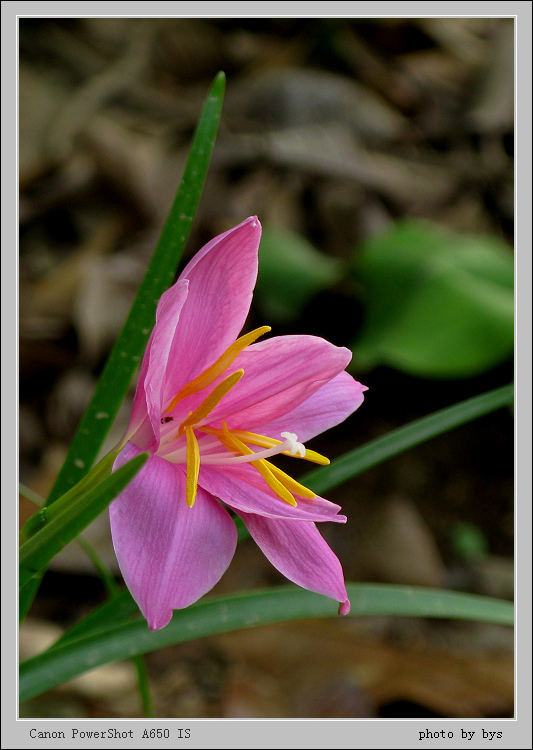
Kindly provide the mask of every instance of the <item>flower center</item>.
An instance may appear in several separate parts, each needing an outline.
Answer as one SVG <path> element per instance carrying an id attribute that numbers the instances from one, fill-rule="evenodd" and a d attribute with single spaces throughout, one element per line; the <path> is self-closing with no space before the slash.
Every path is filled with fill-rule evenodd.
<path id="1" fill-rule="evenodd" d="M 297 505 L 294 494 L 309 499 L 314 499 L 317 495 L 265 459 L 281 453 L 305 459 L 324 465 L 329 464 L 329 460 L 316 452 L 307 450 L 294 433 L 286 432 L 280 433 L 284 441 L 241 430 L 229 430 L 225 421 L 221 429 L 210 426 L 205 422 L 221 400 L 241 380 L 245 370 L 239 369 L 223 379 L 179 426 L 177 433 L 160 446 L 159 455 L 175 463 L 186 463 L 186 500 L 189 507 L 193 506 L 196 498 L 200 464 L 225 466 L 247 462 L 256 469 L 271 490 L 281 499 L 293 506 Z M 183 387 L 172 400 L 165 410 L 165 415 L 174 410 L 178 403 L 188 396 L 198 393 L 211 384 L 230 366 L 239 353 L 271 328 L 265 325 L 239 338 L 206 370 Z M 160 421 L 164 424 L 174 420 L 164 415 Z M 264 449 L 254 452 L 250 445 Z"/>

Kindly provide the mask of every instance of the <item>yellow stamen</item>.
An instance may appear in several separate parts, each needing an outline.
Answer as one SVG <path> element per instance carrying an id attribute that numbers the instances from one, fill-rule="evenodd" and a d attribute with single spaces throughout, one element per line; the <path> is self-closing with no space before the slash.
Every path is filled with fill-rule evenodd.
<path id="1" fill-rule="evenodd" d="M 194 504 L 197 492 L 198 480 L 200 464 L 200 452 L 198 443 L 192 427 L 186 425 L 185 429 L 187 444 L 186 497 L 187 506 L 192 507 Z"/>
<path id="2" fill-rule="evenodd" d="M 297 506 L 297 502 L 291 493 L 279 479 L 275 477 L 267 460 L 261 459 L 250 462 L 263 478 L 267 484 L 275 493 L 280 499 L 293 506 Z M 228 430 L 224 421 L 224 434 L 221 440 L 225 446 L 238 451 L 245 455 L 253 454 L 252 450 L 232 434 Z"/>
<path id="3" fill-rule="evenodd" d="M 207 428 L 200 428 L 200 430 L 212 434 L 217 434 L 219 438 L 226 448 L 232 452 L 237 451 L 246 455 L 250 455 L 254 452 L 245 445 L 246 453 L 242 448 L 241 440 L 237 441 L 241 436 L 251 436 L 261 438 L 261 441 L 248 439 L 252 444 L 268 448 L 280 443 L 280 441 L 264 436 L 255 435 L 239 431 L 220 430 L 215 428 Z M 259 459 L 255 462 L 249 462 L 253 465 L 261 461 L 269 470 L 286 488 L 290 493 L 294 493 L 308 499 L 313 499 L 317 496 L 314 492 L 298 482 L 266 459 Z M 237 438 L 233 441 L 231 438 Z"/>
<path id="4" fill-rule="evenodd" d="M 258 338 L 271 330 L 270 326 L 263 326 L 246 334 L 238 339 L 208 368 L 194 379 L 188 383 L 178 392 L 169 405 L 166 410 L 167 413 L 171 412 L 175 407 L 179 401 L 202 390 L 216 380 L 229 366 L 234 361 L 238 354 L 251 344 Z"/>
<path id="5" fill-rule="evenodd" d="M 178 432 L 178 436 L 182 435 L 184 430 L 189 426 L 196 424 L 209 415 L 216 406 L 227 393 L 237 384 L 244 374 L 244 370 L 240 369 L 228 376 L 216 386 L 207 398 L 199 405 L 195 411 L 191 412 L 181 425 Z"/>
<path id="6" fill-rule="evenodd" d="M 253 433 L 236 430 L 231 434 L 245 442 L 254 445 L 265 448 L 271 448 L 284 442 L 279 440 Z M 302 458 L 321 465 L 329 465 L 330 461 L 327 457 L 306 448 L 306 455 L 303 457 L 298 454 L 294 455 L 287 451 L 282 452 L 283 455 L 288 455 L 295 458 Z M 202 431 L 219 436 L 223 432 L 217 428 L 205 427 L 201 427 Z"/>
<path id="7" fill-rule="evenodd" d="M 316 493 L 302 485 L 293 478 L 265 459 L 265 462 L 274 476 L 291 492 L 305 498 L 310 499 L 316 498 Z"/>

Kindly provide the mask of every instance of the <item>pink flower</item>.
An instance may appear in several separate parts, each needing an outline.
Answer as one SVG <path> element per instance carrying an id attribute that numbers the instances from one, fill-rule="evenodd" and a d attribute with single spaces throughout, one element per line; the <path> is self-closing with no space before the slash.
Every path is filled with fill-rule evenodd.
<path id="1" fill-rule="evenodd" d="M 166 626 L 174 610 L 190 605 L 217 584 L 233 557 L 237 540 L 236 525 L 222 503 L 239 515 L 269 560 L 293 583 L 340 601 L 339 613 L 347 614 L 350 607 L 340 563 L 317 530 L 315 522 L 329 521 L 346 522 L 346 517 L 338 514 L 340 507 L 316 495 L 266 460 L 280 452 L 320 463 L 329 463 L 327 459 L 303 447 L 303 442 L 346 419 L 362 402 L 365 388 L 344 371 L 352 354 L 317 337 L 301 335 L 276 337 L 252 343 L 270 329 L 266 326 L 237 338 L 247 316 L 256 279 L 261 226 L 256 217 L 252 217 L 210 241 L 189 263 L 175 284 L 163 294 L 157 308 L 156 322 L 143 359 L 130 422 L 115 468 L 146 450 L 151 456 L 136 477 L 109 508 L 114 546 L 124 579 L 152 631 Z"/>

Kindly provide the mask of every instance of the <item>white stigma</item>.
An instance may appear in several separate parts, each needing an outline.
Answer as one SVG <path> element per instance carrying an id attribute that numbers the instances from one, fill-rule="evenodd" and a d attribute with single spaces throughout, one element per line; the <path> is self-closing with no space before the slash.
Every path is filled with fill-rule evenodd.
<path id="1" fill-rule="evenodd" d="M 288 432 L 282 432 L 281 437 L 285 438 L 285 443 L 288 444 L 288 449 L 293 456 L 297 454 L 301 456 L 299 457 L 305 458 L 306 452 L 305 446 L 302 443 L 298 442 L 298 437 L 296 434 Z"/>

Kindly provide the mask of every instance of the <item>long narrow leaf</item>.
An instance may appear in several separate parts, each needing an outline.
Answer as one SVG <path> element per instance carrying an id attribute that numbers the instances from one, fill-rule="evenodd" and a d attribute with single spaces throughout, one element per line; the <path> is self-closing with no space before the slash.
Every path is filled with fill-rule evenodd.
<path id="1" fill-rule="evenodd" d="M 80 480 L 91 466 L 98 452 L 125 395 L 145 347 L 155 318 L 155 309 L 160 296 L 171 284 L 188 237 L 197 206 L 201 195 L 218 127 L 226 78 L 219 72 L 207 98 L 191 147 L 188 159 L 178 191 L 153 256 L 124 327 L 118 338 L 100 379 L 95 393 L 74 437 L 63 467 L 59 474 L 47 501 L 52 502 Z"/>
<path id="2" fill-rule="evenodd" d="M 78 535 L 77 542 L 92 562 L 102 581 L 110 598 L 115 599 L 121 595 L 120 588 L 110 570 L 94 547 L 82 535 Z M 131 659 L 137 673 L 139 691 L 143 707 L 143 713 L 146 718 L 153 718 L 155 714 L 146 665 L 143 655 L 137 655 Z M 44 499 L 20 482 L 18 492 L 40 508 L 44 505 Z M 52 507 L 58 506 L 55 502 Z"/>
<path id="3" fill-rule="evenodd" d="M 77 429 L 64 464 L 47 499 L 49 505 L 78 483 L 91 467 L 118 411 L 146 345 L 154 320 L 157 301 L 172 281 L 184 248 L 201 195 L 218 129 L 225 87 L 225 76 L 220 72 L 216 77 L 204 105 L 191 147 L 179 188 L 153 257 L 127 320 L 104 369 L 91 402 Z M 21 620 L 25 617 L 40 583 L 40 577 L 36 576 L 32 581 L 21 589 L 19 599 L 19 616 Z"/>
<path id="4" fill-rule="evenodd" d="M 62 548 L 71 541 L 105 509 L 111 501 L 115 497 L 123 490 L 148 458 L 148 454 L 141 454 L 127 463 L 73 503 L 68 505 L 21 546 L 19 553 L 19 586 L 25 586 L 33 576 L 39 573 Z"/>
<path id="5" fill-rule="evenodd" d="M 111 451 L 85 476 L 73 487 L 53 503 L 48 505 L 44 503 L 37 513 L 31 516 L 20 531 L 20 545 L 25 542 L 52 519 L 61 509 L 83 495 L 110 474 L 116 453 L 115 451 Z M 43 575 L 35 574 L 24 586 L 20 586 L 19 593 L 19 622 L 23 621 L 30 607 Z"/>
<path id="6" fill-rule="evenodd" d="M 513 383 L 467 400 L 410 423 L 345 454 L 327 466 L 308 473 L 300 481 L 318 494 L 326 492 L 372 467 L 400 453 L 447 431 L 500 408 L 513 403 Z"/>
<path id="7" fill-rule="evenodd" d="M 134 615 L 140 616 L 140 610 L 127 589 L 123 589 L 119 594 L 99 607 L 82 620 L 71 627 L 51 648 L 55 648 L 65 643 L 89 636 L 102 632 L 113 626 L 130 621 Z"/>
<path id="8" fill-rule="evenodd" d="M 185 609 L 175 612 L 173 619 L 167 627 L 154 633 L 150 632 L 144 619 L 120 623 L 105 630 L 65 642 L 21 664 L 19 685 L 21 701 L 27 700 L 77 675 L 103 664 L 201 637 L 251 627 L 298 619 L 330 617 L 336 614 L 339 605 L 331 599 L 291 586 L 250 593 L 242 593 L 214 600 L 205 600 Z M 347 591 L 352 603 L 352 615 L 393 615 L 466 619 L 513 625 L 513 604 L 504 601 L 448 591 L 388 585 L 348 584 Z"/>
<path id="9" fill-rule="evenodd" d="M 111 474 L 114 461 L 118 453 L 118 449 L 111 451 L 84 477 L 72 488 L 53 503 L 48 505 L 44 502 L 36 513 L 27 520 L 20 532 L 20 545 L 25 542 L 66 508 L 85 495 Z"/>

